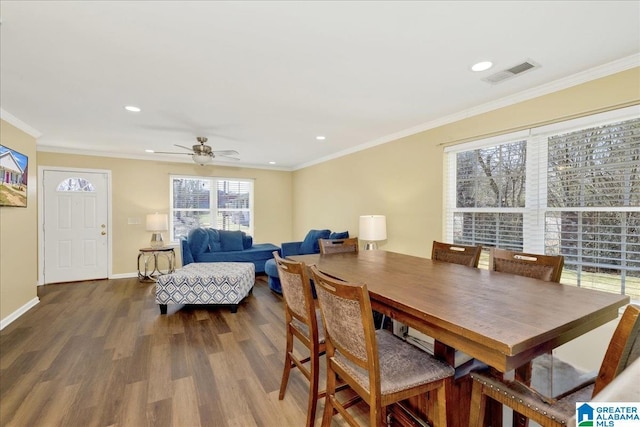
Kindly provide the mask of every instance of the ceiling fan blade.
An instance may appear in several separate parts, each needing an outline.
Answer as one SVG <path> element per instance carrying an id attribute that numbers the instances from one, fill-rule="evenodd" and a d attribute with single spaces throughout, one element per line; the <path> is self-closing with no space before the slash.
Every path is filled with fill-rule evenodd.
<path id="1" fill-rule="evenodd" d="M 193 149 L 191 147 L 187 147 L 177 144 L 175 144 L 173 145 L 187 150 L 191 152 L 193 152 Z"/>
<path id="2" fill-rule="evenodd" d="M 154 151 L 154 154 L 171 154 L 192 155 L 193 153 L 174 152 L 166 152 Z"/>
<path id="3" fill-rule="evenodd" d="M 237 161 L 241 160 L 238 158 L 229 156 L 221 154 L 216 154 L 216 158 L 220 157 L 222 158 L 229 159 Z"/>
<path id="4" fill-rule="evenodd" d="M 216 155 L 224 156 L 233 155 L 239 155 L 239 152 L 238 152 L 234 150 L 216 150 L 212 152 Z"/>

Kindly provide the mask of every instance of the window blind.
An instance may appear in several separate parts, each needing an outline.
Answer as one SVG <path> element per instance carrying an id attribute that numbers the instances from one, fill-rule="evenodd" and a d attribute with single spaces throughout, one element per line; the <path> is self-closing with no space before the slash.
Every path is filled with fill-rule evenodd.
<path id="1" fill-rule="evenodd" d="M 170 197 L 171 201 L 170 218 L 170 237 L 173 242 L 187 236 L 190 230 L 199 227 L 209 227 L 226 230 L 241 230 L 251 235 L 253 234 L 253 180 L 231 180 L 222 178 L 177 176 L 170 176 L 171 186 Z"/>
<path id="2" fill-rule="evenodd" d="M 562 282 L 631 295 L 633 300 L 640 300 L 640 106 L 628 108 L 574 120 L 490 139 L 445 148 L 445 240 L 462 244 L 478 244 L 528 252 L 565 255 L 565 266 Z"/>

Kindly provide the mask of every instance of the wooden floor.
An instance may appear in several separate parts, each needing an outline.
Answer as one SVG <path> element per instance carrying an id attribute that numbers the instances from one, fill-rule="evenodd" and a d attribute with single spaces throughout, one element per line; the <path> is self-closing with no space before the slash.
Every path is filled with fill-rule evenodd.
<path id="1" fill-rule="evenodd" d="M 243 426 L 304 426 L 309 382 L 296 370 L 292 371 L 286 396 L 281 402 L 277 399 L 283 364 L 285 344 L 282 299 L 268 289 L 265 276 L 258 276 L 253 293 L 240 306 L 236 315 L 221 307 L 169 306 L 168 315 L 161 315 L 155 302 L 154 283 L 141 283 L 136 279 L 108 280 L 39 286 L 40 303 L 0 332 L 0 426 Z M 366 420 L 368 407 L 362 403 L 353 408 L 359 419 Z M 316 425 L 320 424 L 324 402 L 321 398 L 316 415 Z M 337 416 L 334 426 L 346 425 Z"/>

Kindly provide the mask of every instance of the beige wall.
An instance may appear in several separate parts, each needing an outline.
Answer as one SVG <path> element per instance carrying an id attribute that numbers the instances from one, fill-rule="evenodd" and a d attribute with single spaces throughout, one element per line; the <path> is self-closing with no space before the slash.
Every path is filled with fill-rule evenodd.
<path id="1" fill-rule="evenodd" d="M 29 160 L 28 167 L 28 199 L 26 208 L 10 207 L 0 207 L 0 321 L 5 319 L 34 301 L 37 297 L 37 203 L 36 196 L 37 180 L 36 143 L 35 138 L 4 121 L 0 119 L 0 143 L 27 156 Z"/>
<path id="2" fill-rule="evenodd" d="M 382 145 L 294 172 L 293 185 L 293 234 L 295 239 L 301 239 L 309 228 L 348 229 L 352 235 L 357 235 L 359 214 L 385 214 L 387 218 L 388 240 L 379 245 L 383 249 L 426 257 L 430 256 L 432 240 L 443 238 L 443 145 L 516 130 L 640 102 L 640 67 L 557 92 L 426 131 Z"/>
<path id="3" fill-rule="evenodd" d="M 288 240 L 291 236 L 292 211 L 291 186 L 292 173 L 288 172 L 243 168 L 212 166 L 203 166 L 185 163 L 174 163 L 64 154 L 45 152 L 38 152 L 39 166 L 98 169 L 111 171 L 112 181 L 112 232 L 113 275 L 128 274 L 136 271 L 136 261 L 139 247 L 148 247 L 151 234 L 145 230 L 145 218 L 147 214 L 157 212 L 168 213 L 169 201 L 169 174 L 197 176 L 210 176 L 255 179 L 255 188 L 254 209 L 255 218 L 254 243 L 270 242 L 279 245 L 282 239 Z M 139 219 L 141 223 L 133 225 L 128 224 L 130 218 Z M 169 234 L 164 233 L 165 241 Z M 180 258 L 179 249 L 176 256 Z"/>
<path id="4" fill-rule="evenodd" d="M 364 214 L 387 214 L 389 240 L 379 245 L 384 249 L 426 257 L 430 256 L 430 241 L 442 238 L 443 216 L 442 195 L 443 145 L 574 117 L 627 105 L 640 103 L 640 67 L 404 138 L 357 153 L 290 173 L 264 170 L 210 166 L 203 169 L 213 176 L 256 178 L 255 218 L 254 241 L 277 243 L 302 239 L 310 228 L 329 228 L 333 230 L 349 230 L 353 236 L 358 234 L 358 216 Z M 144 215 L 156 211 L 167 211 L 170 173 L 201 176 L 203 168 L 196 165 L 71 155 L 38 152 L 38 165 L 102 169 L 112 170 L 113 183 L 113 274 L 127 274 L 134 271 L 138 248 L 148 244 L 149 233 L 144 230 Z M 35 297 L 36 267 L 36 212 L 34 167 L 31 163 L 29 209 L 1 209 L 2 257 L 0 320 Z M 585 336 L 593 358 L 578 357 L 578 363 L 593 368 L 603 352 L 613 327 L 608 325 Z M 2 143 L 20 150 L 35 160 L 35 145 L 32 138 L 2 123 Z M 128 218 L 141 218 L 141 225 L 127 225 Z M 577 355 L 584 351 L 569 349 L 567 353 Z M 603 350 L 592 348 L 595 341 Z"/>
<path id="5" fill-rule="evenodd" d="M 432 240 L 443 238 L 443 145 L 470 140 L 629 105 L 640 103 L 640 67 L 564 90 L 430 130 L 363 151 L 294 172 L 293 185 L 293 198 L 294 238 L 301 239 L 309 228 L 347 228 L 353 236 L 358 234 L 358 216 L 364 214 L 387 214 L 388 240 L 379 246 L 383 249 L 425 257 L 430 257 Z M 555 350 L 560 357 L 588 370 L 598 369 L 617 320 L 613 321 Z"/>

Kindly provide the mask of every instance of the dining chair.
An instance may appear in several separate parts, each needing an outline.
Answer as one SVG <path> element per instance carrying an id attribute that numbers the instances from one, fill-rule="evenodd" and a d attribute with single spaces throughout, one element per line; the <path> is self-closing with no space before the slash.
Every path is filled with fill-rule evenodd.
<path id="1" fill-rule="evenodd" d="M 318 391 L 319 377 L 319 356 L 325 353 L 325 335 L 320 312 L 315 306 L 306 265 L 300 262 L 295 262 L 281 258 L 276 250 L 273 253 L 282 287 L 282 293 L 284 298 L 286 333 L 286 353 L 279 395 L 280 401 L 284 398 L 291 369 L 297 367 L 309 381 L 309 392 L 306 425 L 310 427 L 314 425 L 317 400 L 325 396 L 325 391 Z M 294 353 L 294 336 L 309 349 L 309 356 L 300 360 Z M 310 367 L 304 366 L 310 361 Z"/>
<path id="2" fill-rule="evenodd" d="M 358 425 L 353 416 L 347 410 L 345 402 L 340 402 L 336 395 L 336 382 L 338 377 L 369 405 L 369 421 L 371 426 L 387 425 L 386 407 L 393 403 L 434 390 L 437 404 L 437 426 L 446 426 L 446 389 L 450 387 L 454 371 L 452 367 L 396 337 L 386 330 L 374 330 L 371 303 L 366 285 L 344 282 L 321 273 L 316 266 L 311 266 L 326 334 L 327 390 L 322 426 L 330 426 L 335 410 L 352 426 Z"/>
<path id="3" fill-rule="evenodd" d="M 598 374 L 595 379 L 554 397 L 547 397 L 520 382 L 504 380 L 483 372 L 471 372 L 473 381 L 469 427 L 482 427 L 488 398 L 495 400 L 543 426 L 565 427 L 568 420 L 575 414 L 576 402 L 588 402 L 610 383 L 629 365 L 640 357 L 640 306 L 634 305 L 628 305 L 625 310 L 609 344 Z"/>
<path id="4" fill-rule="evenodd" d="M 341 253 L 346 252 L 359 252 L 359 246 L 358 237 L 353 238 L 337 239 L 318 239 L 321 254 Z"/>
<path id="5" fill-rule="evenodd" d="M 482 245 L 470 246 L 447 243 L 433 240 L 431 259 L 434 260 L 462 265 L 477 269 L 482 250 Z M 454 366 L 456 369 L 455 377 L 458 378 L 468 374 L 470 369 L 478 369 L 481 365 L 478 361 L 470 362 L 474 359 L 469 355 L 456 349 L 454 357 Z M 431 337 L 421 333 L 412 332 L 407 335 L 406 340 L 431 354 L 434 354 L 435 340 Z"/>
<path id="6" fill-rule="evenodd" d="M 529 277 L 549 282 L 559 283 L 564 265 L 564 257 L 560 255 L 555 256 L 512 251 L 496 248 L 491 248 L 489 259 L 489 270 L 509 273 L 521 276 Z M 513 424 L 521 427 L 525 427 L 529 424 L 524 414 L 514 413 L 513 418 Z M 529 365 L 529 372 L 526 373 L 523 378 L 517 378 L 527 385 L 530 381 L 531 371 Z M 547 352 L 551 359 L 551 366 L 554 364 L 552 352 Z"/>
<path id="7" fill-rule="evenodd" d="M 504 272 L 539 279 L 545 281 L 559 283 L 564 265 L 564 257 L 561 255 L 546 255 L 517 252 L 495 248 L 490 248 L 489 270 Z"/>
<path id="8" fill-rule="evenodd" d="M 477 268 L 483 247 L 479 245 L 473 246 L 461 245 L 441 242 L 433 240 L 431 259 L 441 261 L 463 265 L 470 267 Z"/>

